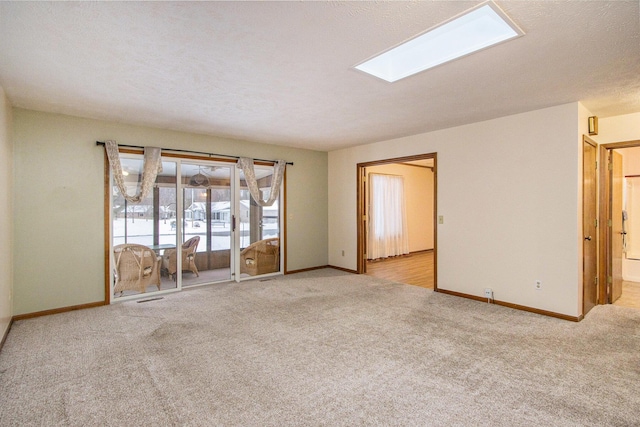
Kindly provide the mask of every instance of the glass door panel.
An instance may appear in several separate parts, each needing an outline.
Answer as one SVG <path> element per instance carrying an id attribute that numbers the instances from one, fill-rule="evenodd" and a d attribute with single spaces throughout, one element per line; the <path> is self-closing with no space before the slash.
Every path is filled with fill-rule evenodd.
<path id="1" fill-rule="evenodd" d="M 127 202 L 113 183 L 111 194 L 112 259 L 111 263 L 113 276 L 112 285 L 113 298 L 118 298 L 163 290 L 175 289 L 177 285 L 166 272 L 164 256 L 176 246 L 176 229 L 175 225 L 176 207 L 176 162 L 162 161 L 163 172 L 157 176 L 154 187 L 145 199 L 136 204 Z M 143 161 L 142 156 L 121 156 L 121 162 L 128 195 L 138 194 L 142 179 Z"/>
<path id="2" fill-rule="evenodd" d="M 182 246 L 181 267 L 182 287 L 231 280 L 232 241 L 231 176 L 232 171 L 230 167 L 210 162 L 196 163 L 183 162 L 181 166 L 181 178 L 183 203 L 182 228 L 183 242 Z"/>
<path id="3" fill-rule="evenodd" d="M 270 206 L 261 206 L 251 198 L 243 172 L 229 163 L 178 159 L 173 161 L 162 160 L 163 170 L 157 177 L 153 189 L 141 203 L 128 203 L 114 184 L 111 188 L 111 241 L 112 293 L 114 300 L 133 298 L 142 294 L 174 290 L 184 287 L 273 274 L 281 272 L 281 204 L 279 199 Z M 143 159 L 142 155 L 122 154 L 121 158 L 128 194 L 137 194 L 142 181 Z M 255 165 L 255 173 L 262 201 L 269 196 L 274 167 Z"/>
<path id="4" fill-rule="evenodd" d="M 272 205 L 263 207 L 258 205 L 251 196 L 242 171 L 239 171 L 240 177 L 239 229 L 240 237 L 240 277 L 243 278 L 265 274 L 280 272 L 280 200 L 276 200 Z M 255 173 L 262 200 L 268 199 L 270 192 L 271 181 L 273 174 L 273 167 L 255 165 Z"/>

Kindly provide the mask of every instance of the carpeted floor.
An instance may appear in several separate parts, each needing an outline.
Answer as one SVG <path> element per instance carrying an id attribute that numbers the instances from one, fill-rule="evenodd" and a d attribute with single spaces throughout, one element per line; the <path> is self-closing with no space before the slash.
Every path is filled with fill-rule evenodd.
<path id="1" fill-rule="evenodd" d="M 145 303 L 131 302 L 15 322 L 0 355 L 0 426 L 81 426 L 206 426 L 210 425 L 265 426 L 351 426 L 355 425 L 416 426 L 640 426 L 640 310 L 611 306 L 598 306 L 579 324 L 435 293 L 427 289 L 326 269 L 260 281 L 224 284 L 193 289 Z"/>

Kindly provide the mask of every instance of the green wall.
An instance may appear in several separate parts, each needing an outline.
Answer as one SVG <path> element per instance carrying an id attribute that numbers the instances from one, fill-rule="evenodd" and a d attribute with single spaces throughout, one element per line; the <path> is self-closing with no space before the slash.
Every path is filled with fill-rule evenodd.
<path id="1" fill-rule="evenodd" d="M 12 265 L 12 226 L 13 222 L 12 193 L 13 160 L 11 138 L 12 117 L 11 116 L 12 110 L 2 87 L 0 87 L 0 341 L 8 328 L 13 314 L 12 309 L 13 270 Z"/>
<path id="2" fill-rule="evenodd" d="M 95 302 L 104 300 L 104 183 L 104 150 L 94 143 L 98 140 L 114 139 L 121 144 L 174 148 L 267 159 L 285 159 L 295 164 L 287 167 L 287 241 L 287 271 L 327 265 L 328 232 L 327 153 L 216 137 L 31 111 L 15 108 L 13 112 L 14 192 L 14 315 Z"/>

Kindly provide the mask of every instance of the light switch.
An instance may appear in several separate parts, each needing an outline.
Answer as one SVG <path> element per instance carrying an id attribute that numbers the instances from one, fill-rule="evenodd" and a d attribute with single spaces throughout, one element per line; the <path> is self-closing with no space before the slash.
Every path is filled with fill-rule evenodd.
<path id="1" fill-rule="evenodd" d="M 443 224 L 444 222 L 444 218 L 441 214 L 439 217 L 438 215 L 438 222 L 439 224 Z"/>

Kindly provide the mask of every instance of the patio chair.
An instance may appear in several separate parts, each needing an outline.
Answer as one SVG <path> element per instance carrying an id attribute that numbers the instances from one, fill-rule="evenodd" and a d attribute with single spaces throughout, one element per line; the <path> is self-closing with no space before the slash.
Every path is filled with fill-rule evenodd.
<path id="1" fill-rule="evenodd" d="M 195 261 L 196 253 L 200 238 L 199 236 L 195 236 L 182 244 L 182 271 L 190 271 L 199 277 L 199 273 Z M 177 265 L 177 249 L 166 249 L 162 259 L 164 269 L 166 269 L 168 274 L 176 281 Z"/>
<path id="2" fill-rule="evenodd" d="M 143 245 L 135 244 L 122 244 L 114 247 L 115 269 L 115 279 L 114 294 L 119 292 L 121 293 L 126 290 L 133 290 L 144 293 L 149 285 L 156 285 L 159 291 L 161 284 L 160 275 L 161 259 L 158 258 L 153 250 Z"/>
<path id="3" fill-rule="evenodd" d="M 252 276 L 275 272 L 279 271 L 279 238 L 267 238 L 253 243 L 240 252 L 240 272 L 248 274 Z"/>

